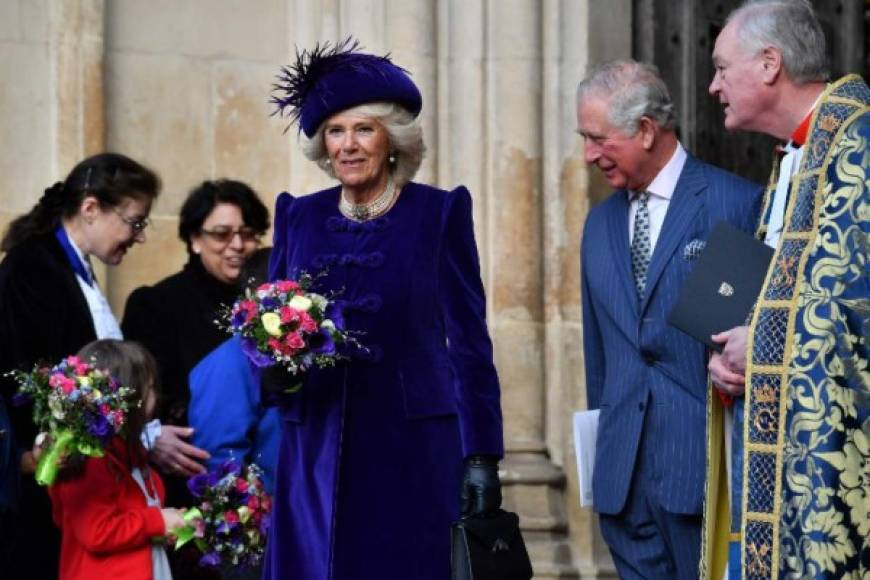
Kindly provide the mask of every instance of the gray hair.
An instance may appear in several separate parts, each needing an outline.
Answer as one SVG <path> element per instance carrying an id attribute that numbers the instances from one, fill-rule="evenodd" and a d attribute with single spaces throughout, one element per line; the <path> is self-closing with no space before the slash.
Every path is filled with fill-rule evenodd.
<path id="1" fill-rule="evenodd" d="M 591 74 L 579 83 L 577 90 L 577 103 L 580 104 L 588 95 L 608 100 L 608 116 L 611 124 L 631 136 L 636 133 L 640 119 L 645 116 L 651 118 L 666 130 L 673 130 L 676 122 L 675 109 L 668 90 L 657 69 L 654 65 L 639 62 L 629 59 L 621 59 L 597 66 Z"/>
<path id="2" fill-rule="evenodd" d="M 395 163 L 389 166 L 394 185 L 401 187 L 412 179 L 420 167 L 425 151 L 422 128 L 418 119 L 401 106 L 391 102 L 374 102 L 353 107 L 341 112 L 343 113 L 376 120 L 384 127 L 387 133 L 392 151 L 395 156 Z M 336 175 L 329 161 L 324 139 L 325 120 L 309 140 L 302 135 L 301 147 L 305 156 L 316 163 L 331 177 L 335 179 Z"/>
<path id="3" fill-rule="evenodd" d="M 793 82 L 801 84 L 816 81 L 826 81 L 830 75 L 828 66 L 824 33 L 809 1 L 805 0 L 749 0 L 729 15 L 727 23 L 734 23 L 736 37 L 743 50 L 749 54 L 758 54 L 767 47 L 775 47 L 781 52 L 783 67 Z"/>

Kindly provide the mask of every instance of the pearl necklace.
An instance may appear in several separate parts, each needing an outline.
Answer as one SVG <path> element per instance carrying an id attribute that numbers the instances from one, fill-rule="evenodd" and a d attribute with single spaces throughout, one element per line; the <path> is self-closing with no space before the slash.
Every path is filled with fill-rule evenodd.
<path id="1" fill-rule="evenodd" d="M 380 217 L 388 211 L 394 204 L 398 196 L 399 191 L 394 184 L 392 178 L 389 178 L 386 186 L 383 192 L 370 202 L 357 204 L 346 199 L 344 190 L 343 188 L 339 204 L 339 210 L 346 218 L 358 222 L 362 222 Z"/>

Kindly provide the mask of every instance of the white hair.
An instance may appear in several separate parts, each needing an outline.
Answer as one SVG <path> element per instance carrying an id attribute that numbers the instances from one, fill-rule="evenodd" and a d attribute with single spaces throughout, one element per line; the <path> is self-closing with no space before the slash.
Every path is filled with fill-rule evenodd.
<path id="1" fill-rule="evenodd" d="M 736 37 L 743 50 L 750 54 L 757 54 L 768 47 L 775 47 L 780 51 L 784 68 L 791 80 L 798 84 L 811 82 L 826 81 L 830 74 L 828 66 L 824 33 L 810 3 L 806 0 L 749 0 L 728 16 L 727 23 L 734 23 Z"/>
<path id="2" fill-rule="evenodd" d="M 401 106 L 391 102 L 375 102 L 356 106 L 341 112 L 350 115 L 377 120 L 387 132 L 392 154 L 395 156 L 395 162 L 390 165 L 390 171 L 393 181 L 397 187 L 401 187 L 412 179 L 420 167 L 425 151 L 422 128 L 418 119 Z M 302 136 L 301 146 L 305 156 L 316 163 L 331 177 L 337 177 L 329 161 L 324 139 L 325 120 L 318 128 L 315 134 L 309 139 Z"/>
<path id="3" fill-rule="evenodd" d="M 588 96 L 593 95 L 608 101 L 608 117 L 611 124 L 629 135 L 636 134 L 641 117 L 650 117 L 666 130 L 673 130 L 675 123 L 675 109 L 666 85 L 660 77 L 658 69 L 653 65 L 628 59 L 620 59 L 596 67 L 589 76 L 579 83 L 577 90 L 577 101 L 578 105 Z"/>

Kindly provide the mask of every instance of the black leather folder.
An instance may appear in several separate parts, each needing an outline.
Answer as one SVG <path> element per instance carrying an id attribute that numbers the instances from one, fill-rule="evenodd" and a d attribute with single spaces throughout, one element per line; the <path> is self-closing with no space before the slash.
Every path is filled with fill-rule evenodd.
<path id="1" fill-rule="evenodd" d="M 668 319 L 670 324 L 718 351 L 722 348 L 711 340 L 712 335 L 746 323 L 747 317 L 756 301 L 765 278 L 773 253 L 773 249 L 746 233 L 725 222 L 720 222 L 714 227 L 694 268 L 685 281 L 675 306 Z"/>

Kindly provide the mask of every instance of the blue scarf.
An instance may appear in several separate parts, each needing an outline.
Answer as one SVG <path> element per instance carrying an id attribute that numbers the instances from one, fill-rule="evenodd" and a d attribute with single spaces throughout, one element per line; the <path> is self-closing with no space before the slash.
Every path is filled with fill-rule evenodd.
<path id="1" fill-rule="evenodd" d="M 93 280 L 89 270 L 86 266 L 73 246 L 64 228 L 61 224 L 55 231 L 55 236 L 63 249 L 75 273 L 91 286 L 93 286 Z"/>

